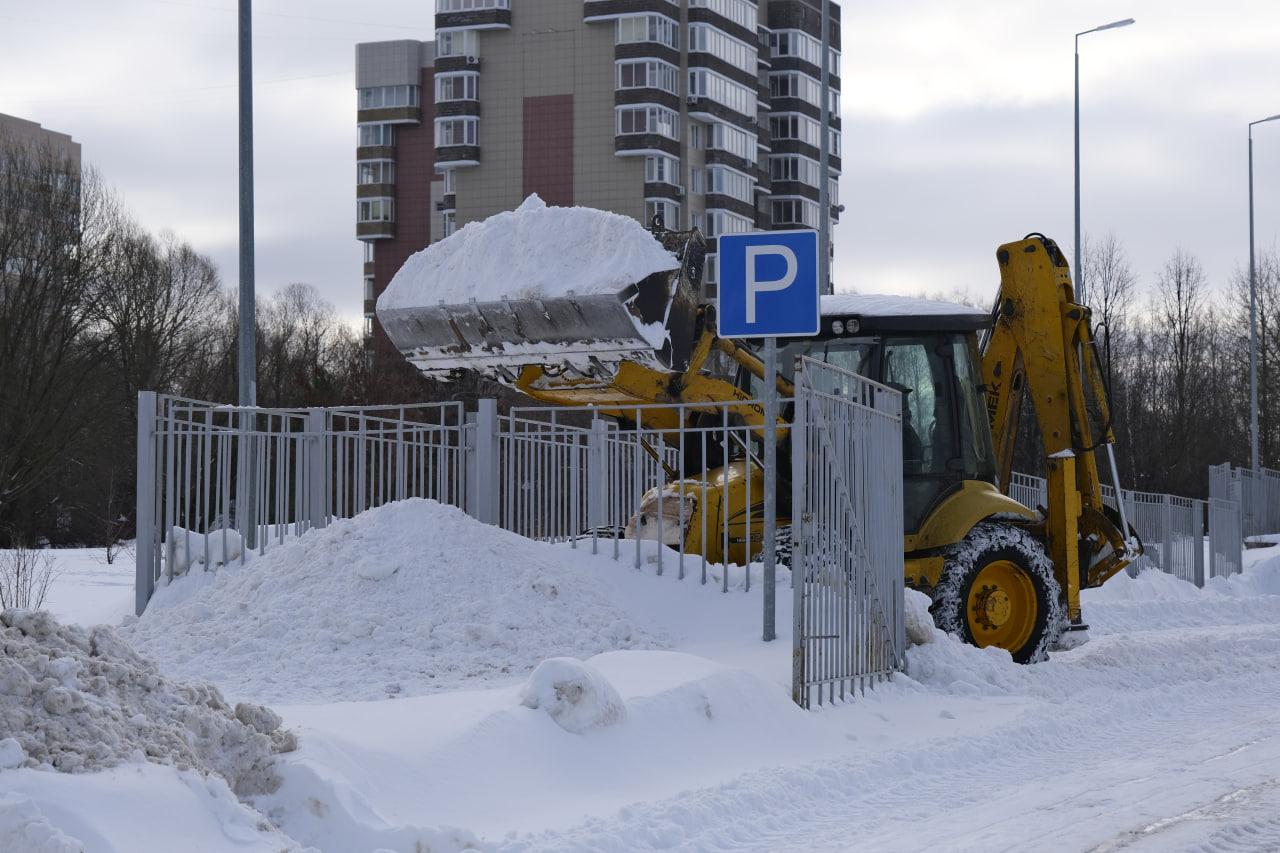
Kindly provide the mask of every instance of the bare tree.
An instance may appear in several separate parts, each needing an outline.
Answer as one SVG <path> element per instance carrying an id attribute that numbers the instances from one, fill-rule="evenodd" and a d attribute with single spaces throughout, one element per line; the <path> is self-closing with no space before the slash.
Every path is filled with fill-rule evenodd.
<path id="1" fill-rule="evenodd" d="M 16 541 L 11 549 L 0 551 L 0 609 L 18 608 L 23 609 L 40 609 L 43 605 L 55 575 L 54 562 L 46 551 L 30 548 Z"/>
<path id="2" fill-rule="evenodd" d="M 0 387 L 0 521 L 11 516 L 25 496 L 42 483 L 61 456 L 87 429 L 93 389 L 100 374 L 100 352 L 86 332 L 92 321 L 96 282 L 105 248 L 111 243 L 115 203 L 92 170 L 77 171 L 71 162 L 49 148 L 0 139 L 0 362 L 5 368 Z"/>

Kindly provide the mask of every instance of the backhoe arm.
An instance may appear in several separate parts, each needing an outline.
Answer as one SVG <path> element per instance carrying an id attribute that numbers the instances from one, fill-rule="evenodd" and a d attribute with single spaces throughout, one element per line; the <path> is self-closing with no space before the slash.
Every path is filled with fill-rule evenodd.
<path id="1" fill-rule="evenodd" d="M 1060 583 L 1066 594 L 1070 620 L 1077 622 L 1080 616 L 1079 589 L 1097 586 L 1129 564 L 1141 552 L 1129 540 L 1126 522 L 1103 502 L 1096 451 L 1105 447 L 1114 478 L 1113 434 L 1107 393 L 1090 327 L 1088 308 L 1077 303 L 1067 261 L 1052 239 L 1032 234 L 1027 239 L 1001 246 L 997 253 L 1002 281 L 994 310 L 994 325 L 982 348 L 984 380 L 1001 485 L 1008 492 L 1022 403 L 1030 398 L 1037 418 L 1048 483 L 1045 534 Z"/>

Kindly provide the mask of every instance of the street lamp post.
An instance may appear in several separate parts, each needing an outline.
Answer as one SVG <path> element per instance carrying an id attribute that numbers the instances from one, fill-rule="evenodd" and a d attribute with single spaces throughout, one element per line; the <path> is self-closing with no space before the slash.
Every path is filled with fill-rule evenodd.
<path id="1" fill-rule="evenodd" d="M 1253 126 L 1280 119 L 1280 113 L 1249 123 L 1248 128 L 1248 169 L 1249 243 L 1250 316 L 1250 383 L 1251 405 L 1251 467 L 1255 472 L 1260 470 L 1260 444 L 1257 367 L 1258 355 L 1257 346 L 1255 233 L 1254 228 L 1253 157 Z"/>
<path id="2" fill-rule="evenodd" d="M 1127 18 L 1102 25 L 1076 34 L 1075 39 L 1075 99 L 1074 122 L 1074 192 L 1075 258 L 1074 271 L 1076 282 L 1076 297 L 1078 302 L 1085 303 L 1085 280 L 1082 265 L 1080 194 L 1080 67 L 1079 40 L 1081 36 L 1096 32 L 1128 26 L 1135 23 L 1135 19 Z"/>

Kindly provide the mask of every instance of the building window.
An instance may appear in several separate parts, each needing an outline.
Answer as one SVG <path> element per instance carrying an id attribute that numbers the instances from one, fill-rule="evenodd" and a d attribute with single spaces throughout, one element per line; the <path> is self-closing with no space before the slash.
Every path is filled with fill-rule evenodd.
<path id="1" fill-rule="evenodd" d="M 655 224 L 655 217 L 661 217 L 662 226 L 671 230 L 680 230 L 680 206 L 674 202 L 667 200 L 647 200 L 646 204 L 645 225 Z"/>
<path id="2" fill-rule="evenodd" d="M 738 83 L 712 71 L 698 69 L 689 72 L 689 96 L 709 99 L 725 106 L 743 116 L 755 118 L 757 98 L 755 90 Z"/>
<path id="3" fill-rule="evenodd" d="M 701 194 L 705 192 L 704 174 L 704 170 L 699 168 L 690 168 L 690 191 L 694 193 Z"/>
<path id="4" fill-rule="evenodd" d="M 690 122 L 690 137 L 689 144 L 691 150 L 703 150 L 705 147 L 705 134 L 703 125 L 696 122 Z"/>
<path id="5" fill-rule="evenodd" d="M 370 242 L 363 242 L 364 251 L 363 251 L 364 263 L 374 263 L 374 243 Z"/>
<path id="6" fill-rule="evenodd" d="M 716 237 L 724 234 L 745 233 L 754 230 L 754 223 L 751 219 L 723 210 L 707 210 L 706 215 L 706 237 Z"/>
<path id="7" fill-rule="evenodd" d="M 694 23 L 689 25 L 688 48 L 689 52 L 708 53 L 753 76 L 758 73 L 758 55 L 755 46 L 739 40 L 708 24 Z M 755 26 L 754 22 L 750 27 L 754 32 Z"/>
<path id="8" fill-rule="evenodd" d="M 751 177 L 725 166 L 715 165 L 706 168 L 707 184 L 706 192 L 727 196 L 749 204 L 754 204 L 754 181 Z"/>
<path id="9" fill-rule="evenodd" d="M 358 124 L 358 146 L 362 147 L 371 146 L 390 146 L 394 144 L 394 125 L 377 123 L 373 124 Z"/>
<path id="10" fill-rule="evenodd" d="M 373 336 L 374 322 L 374 317 L 371 315 L 365 315 L 363 331 L 365 338 L 370 338 Z"/>
<path id="11" fill-rule="evenodd" d="M 706 126 L 706 148 L 724 151 L 740 158 L 752 164 L 757 162 L 758 152 L 756 135 L 727 124 L 717 122 Z"/>
<path id="12" fill-rule="evenodd" d="M 364 300 L 369 301 L 374 299 L 374 276 L 364 276 L 363 280 L 364 286 Z"/>
<path id="13" fill-rule="evenodd" d="M 362 88 L 358 90 L 358 103 L 359 109 L 372 109 L 390 107 L 419 107 L 419 87 L 415 85 L 387 86 Z"/>
<path id="14" fill-rule="evenodd" d="M 462 30 L 460 31 L 448 31 L 438 32 L 436 36 L 436 56 L 441 57 L 464 56 L 479 57 L 479 46 L 478 33 L 474 30 Z"/>
<path id="15" fill-rule="evenodd" d="M 679 50 L 679 26 L 676 21 L 661 15 L 650 15 L 624 17 L 617 19 L 616 40 L 617 44 L 655 42 Z"/>
<path id="16" fill-rule="evenodd" d="M 465 145 L 472 146 L 477 145 L 478 119 L 471 117 L 452 117 L 435 120 L 435 144 L 437 148 L 441 147 Z"/>
<path id="17" fill-rule="evenodd" d="M 453 169 L 445 169 L 438 172 L 443 183 L 443 195 L 452 195 L 456 193 L 456 171 Z"/>
<path id="18" fill-rule="evenodd" d="M 817 107 L 821 108 L 820 82 L 801 72 L 789 71 L 787 72 L 777 72 L 770 74 L 770 93 L 773 98 L 788 97 L 800 99 Z M 833 87 L 829 87 L 829 108 L 833 114 L 838 114 L 840 91 Z"/>
<path id="19" fill-rule="evenodd" d="M 394 175 L 395 167 L 394 161 L 386 159 L 381 160 L 363 161 L 357 162 L 357 181 L 359 185 L 378 184 L 389 184 L 394 183 L 395 179 Z"/>
<path id="20" fill-rule="evenodd" d="M 679 141 L 679 114 L 669 109 L 655 105 L 623 106 L 617 109 L 617 133 L 621 135 L 632 134 L 655 134 Z"/>
<path id="21" fill-rule="evenodd" d="M 704 262 L 703 280 L 704 284 L 714 284 L 718 282 L 718 254 L 713 253 L 705 255 Z"/>
<path id="22" fill-rule="evenodd" d="M 390 198 L 374 198 L 372 199 L 362 199 L 358 201 L 358 222 L 364 223 L 375 222 L 394 222 L 394 200 Z"/>
<path id="23" fill-rule="evenodd" d="M 770 33 L 770 46 L 775 57 L 797 57 L 816 66 L 820 66 L 821 40 L 799 30 L 778 30 Z M 839 76 L 840 54 L 834 48 L 829 51 L 830 65 L 830 73 L 834 76 Z"/>
<path id="24" fill-rule="evenodd" d="M 819 221 L 819 205 L 807 199 L 799 198 L 788 198 L 784 199 L 773 199 L 772 204 L 772 216 L 774 225 L 797 225 L 814 228 L 818 227 Z"/>
<path id="25" fill-rule="evenodd" d="M 820 165 L 818 161 L 799 155 L 770 155 L 770 176 L 773 181 L 797 181 L 815 188 L 820 187 Z"/>
<path id="26" fill-rule="evenodd" d="M 453 234 L 457 230 L 456 221 L 456 213 L 453 211 L 447 211 L 442 214 L 442 228 L 441 226 L 442 238 L 447 237 Z"/>
<path id="27" fill-rule="evenodd" d="M 672 157 L 664 155 L 652 155 L 645 158 L 645 181 L 649 183 L 664 183 L 678 186 L 680 169 L 678 160 Z"/>
<path id="28" fill-rule="evenodd" d="M 436 13 L 443 13 L 486 10 L 510 10 L 510 0 L 436 0 Z"/>
<path id="29" fill-rule="evenodd" d="M 758 25 L 758 10 L 757 3 L 750 0 L 689 0 L 689 8 L 705 8 L 718 14 L 749 30 L 754 32 Z"/>
<path id="30" fill-rule="evenodd" d="M 616 62 L 616 88 L 621 89 L 644 88 L 654 88 L 678 95 L 678 70 L 674 65 L 658 60 L 629 60 Z"/>
<path id="31" fill-rule="evenodd" d="M 436 74 L 436 98 L 437 102 L 468 100 L 478 100 L 478 72 L 457 72 L 457 73 Z"/>

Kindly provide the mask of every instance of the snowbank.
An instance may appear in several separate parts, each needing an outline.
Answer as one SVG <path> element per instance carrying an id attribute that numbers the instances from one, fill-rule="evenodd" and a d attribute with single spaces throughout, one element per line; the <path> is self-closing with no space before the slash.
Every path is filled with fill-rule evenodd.
<path id="1" fill-rule="evenodd" d="M 636 219 L 585 207 L 549 207 L 534 193 L 517 208 L 470 224 L 408 258 L 378 300 L 378 310 L 482 301 L 563 296 L 572 291 L 580 294 L 615 293 L 653 273 L 677 268 L 678 263 Z"/>
<path id="2" fill-rule="evenodd" d="M 93 773 L 67 774 L 25 769 L 0 774 L 0 851 L 21 853 L 171 853 L 175 851 L 236 851 L 240 853 L 282 853 L 308 850 L 269 824 L 262 814 L 241 803 L 220 778 L 148 763 L 132 763 Z"/>
<path id="3" fill-rule="evenodd" d="M 8 610 L 0 614 L 0 638 L 5 654 L 0 660 L 0 742 L 4 765 L 76 772 L 112 767 L 128 761 L 148 760 L 222 775 L 240 795 L 263 793 L 277 784 L 272 769 L 275 753 L 296 747 L 291 735 L 280 729 L 280 718 L 265 708 L 243 705 L 232 711 L 212 685 L 178 684 L 159 676 L 154 664 L 138 656 L 113 630 L 102 625 L 87 631 L 75 626 L 59 626 L 47 612 Z"/>
<path id="4" fill-rule="evenodd" d="M 141 652 L 156 659 L 173 678 L 211 680 L 232 695 L 270 702 L 323 702 L 435 692 L 490 679 L 514 680 L 548 657 L 584 657 L 611 649 L 667 646 L 662 633 L 637 627 L 608 591 L 611 578 L 590 568 L 601 563 L 479 523 L 455 508 L 417 499 L 390 504 L 304 535 L 242 565 L 180 578 L 157 593 L 141 620 L 123 631 Z"/>

